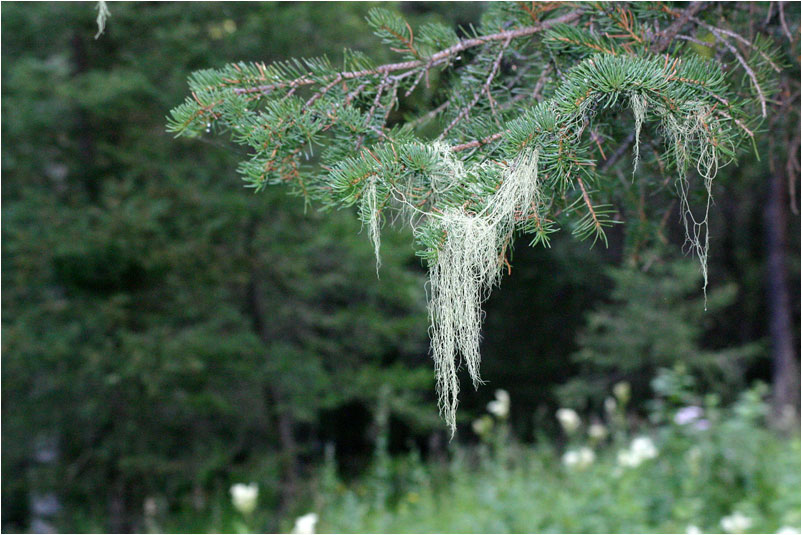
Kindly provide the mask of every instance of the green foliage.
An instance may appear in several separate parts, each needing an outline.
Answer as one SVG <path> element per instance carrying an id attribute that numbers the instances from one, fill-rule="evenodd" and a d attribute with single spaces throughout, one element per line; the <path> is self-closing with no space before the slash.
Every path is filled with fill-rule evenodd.
<path id="1" fill-rule="evenodd" d="M 658 426 L 632 429 L 622 410 L 607 417 L 605 434 L 588 435 L 589 429 L 574 430 L 565 449 L 547 443 L 535 448 L 509 442 L 503 418 L 482 429 L 483 442 L 477 449 L 455 448 L 453 459 L 446 465 L 422 463 L 415 453 L 397 460 L 377 483 L 375 475 L 346 486 L 339 482 L 331 465 L 323 469 L 315 502 L 322 532 L 539 532 L 606 533 L 629 532 L 685 532 L 694 526 L 702 532 L 723 532 L 722 520 L 738 511 L 750 520 L 746 532 L 775 532 L 781 528 L 799 529 L 799 441 L 779 438 L 765 427 L 765 387 L 760 385 L 744 393 L 734 405 L 724 409 L 710 399 L 704 407 L 704 419 L 680 424 L 689 407 L 665 400 L 653 415 Z M 569 452 L 590 451 L 584 464 L 575 462 Z M 385 498 L 378 502 L 370 498 L 376 484 L 382 485 Z M 630 449 L 643 452 L 634 462 L 621 454 Z"/>
<path id="2" fill-rule="evenodd" d="M 612 285 L 612 291 L 607 302 L 600 304 L 587 314 L 584 328 L 576 338 L 580 349 L 570 357 L 579 366 L 580 374 L 559 389 L 563 404 L 574 407 L 601 406 L 605 394 L 615 382 L 625 380 L 632 384 L 640 398 L 648 391 L 648 386 L 657 369 L 681 363 L 710 390 L 727 397 L 742 388 L 743 372 L 750 360 L 763 353 L 761 344 L 731 345 L 715 348 L 706 343 L 706 335 L 713 327 L 716 314 L 734 303 L 738 289 L 732 285 L 718 287 L 707 296 L 707 312 L 697 294 L 699 274 L 692 264 L 685 260 L 655 261 L 656 256 L 646 255 L 648 265 L 607 269 L 607 274 Z"/>
<path id="3" fill-rule="evenodd" d="M 263 492 L 263 504 L 278 503 L 287 460 L 280 446 L 277 420 L 289 418 L 297 455 L 313 453 L 315 440 L 300 429 L 320 429 L 321 415 L 350 405 L 373 406 L 380 384 L 398 391 L 391 408 L 393 417 L 422 433 L 437 421 L 428 399 L 432 381 L 425 363 L 425 303 L 420 288 L 422 280 L 403 234 L 385 234 L 383 273 L 394 283 L 363 285 L 359 281 L 375 279 L 371 249 L 362 240 L 359 223 L 348 213 L 307 214 L 300 202 L 289 202 L 276 191 L 257 196 L 237 188 L 233 171 L 238 155 L 211 144 L 199 155 L 195 147 L 162 134 L 165 103 L 179 99 L 186 74 L 179 64 L 221 64 L 227 56 L 258 56 L 266 50 L 259 36 L 270 20 L 304 21 L 306 6 L 197 6 L 121 4 L 112 7 L 115 22 L 94 42 L 91 9 L 86 6 L 3 4 L 3 68 L 3 142 L 13 149 L 3 151 L 3 529 L 25 530 L 32 517 L 27 505 L 33 493 L 54 492 L 64 509 L 53 521 L 67 531 L 77 530 L 82 515 L 93 519 L 92 531 L 141 530 L 143 500 L 150 497 L 173 508 L 227 491 L 229 478 L 244 466 L 277 475 L 276 484 Z M 320 48 L 351 38 L 367 7 L 323 7 L 313 15 L 306 35 L 291 27 L 275 38 L 276 45 L 317 34 L 315 17 L 343 16 L 337 30 L 330 30 Z M 39 443 L 54 444 L 55 458 L 46 464 L 35 460 Z"/>
<path id="4" fill-rule="evenodd" d="M 113 4 L 107 30 L 96 40 L 95 4 L 2 4 L 3 338 L 2 529 L 31 532 L 36 497 L 55 495 L 63 509 L 49 521 L 61 531 L 271 531 L 291 527 L 294 513 L 321 512 L 320 529 L 347 529 L 352 511 L 369 526 L 460 526 L 504 529 L 531 515 L 532 496 L 564 513 L 565 525 L 606 527 L 605 520 L 583 514 L 601 503 L 620 518 L 622 532 L 645 525 L 649 478 L 634 475 L 633 493 L 609 493 L 616 446 L 598 446 L 599 483 L 561 469 L 552 436 L 555 386 L 584 371 L 584 365 L 568 359 L 584 311 L 610 291 L 601 265 L 641 255 L 657 242 L 682 243 L 682 227 L 674 224 L 676 163 L 672 133 L 699 135 L 693 124 L 664 121 L 656 94 L 633 91 L 626 61 L 660 72 L 664 56 L 621 32 L 616 4 L 588 5 L 578 19 L 564 19 L 573 7 L 508 3 L 385 3 L 372 15 L 402 36 L 380 48 L 365 21 L 375 3 Z M 444 456 L 426 351 L 424 283 L 412 249 L 433 266 L 446 239 L 442 220 L 417 212 L 456 207 L 466 216 L 494 213 L 500 235 L 512 224 L 493 199 L 521 199 L 536 191 L 512 179 L 521 147 L 537 146 L 539 188 L 547 193 L 513 232 L 547 248 L 500 248 L 491 267 L 515 268 L 489 302 L 482 331 L 483 377 L 493 388 L 462 392 L 458 437 L 469 438 L 471 419 L 497 387 L 510 390 L 513 401 L 508 428 L 497 421 L 489 445 L 475 453 L 452 442 L 453 468 L 434 460 Z M 741 360 L 742 350 L 766 334 L 761 213 L 768 166 L 746 154 L 715 181 L 717 210 L 711 212 L 712 247 L 710 313 L 702 315 L 691 267 L 666 274 L 682 280 L 666 321 L 694 340 L 677 359 L 661 351 L 661 362 L 686 361 L 699 388 L 735 391 L 751 377 L 768 377 L 768 359 Z M 776 66 L 797 65 L 798 39 L 779 61 L 774 49 L 799 27 L 798 6 L 786 5 L 782 23 L 777 5 L 711 7 L 696 18 L 747 35 L 748 44 L 690 20 L 683 31 L 695 41 L 675 40 L 666 51 L 678 66 L 726 63 L 722 94 L 736 96 L 712 112 L 728 135 L 753 138 L 761 153 L 780 158 L 792 152 L 799 112 L 775 113 L 775 100 L 794 101 L 794 68 L 775 91 Z M 713 531 L 730 508 L 729 489 L 747 485 L 759 498 L 736 491 L 757 530 L 797 524 L 794 496 L 798 470 L 786 446 L 755 423 L 756 402 L 737 414 L 723 409 L 719 418 L 737 424 L 705 454 L 716 468 L 714 488 L 695 491 L 716 506 L 704 526 Z M 213 67 L 192 77 L 203 105 L 219 104 L 225 115 L 196 117 L 180 140 L 164 133 L 164 114 L 185 96 L 188 72 Z M 653 418 L 668 423 L 675 403 L 713 406 L 686 386 L 692 382 L 679 368 L 660 374 Z M 626 4 L 636 36 L 665 29 L 675 19 L 674 4 Z M 580 112 L 554 108 L 573 71 L 588 72 L 594 103 Z M 246 520 L 229 502 L 232 482 L 260 482 L 259 509 Z M 618 43 L 603 72 L 591 67 L 599 50 L 549 39 L 573 30 L 590 43 Z M 334 72 L 356 72 L 407 59 L 422 62 L 409 69 L 343 79 L 314 100 Z M 231 96 L 238 83 L 206 87 L 223 75 L 255 88 L 308 76 L 312 82 Z M 443 56 L 436 53 L 478 36 L 507 31 L 525 32 L 509 41 L 493 40 Z M 609 236 L 610 249 L 588 249 L 554 234 L 561 227 L 592 239 Z M 633 408 L 642 408 L 647 374 L 632 357 Z M 346 209 L 321 214 L 265 185 L 282 183 L 317 206 Z M 688 205 L 704 206 L 707 191 L 690 164 Z M 630 355 L 656 339 L 635 324 L 623 349 Z M 629 298 L 657 310 L 647 279 L 631 287 Z M 662 89 L 713 102 L 698 85 L 674 82 Z M 768 98 L 772 137 L 757 131 L 761 92 Z M 717 310 L 717 285 L 726 288 L 739 281 L 734 305 Z M 542 450 L 505 442 L 512 432 L 528 439 L 533 425 Z M 639 317 L 616 296 L 614 315 L 636 324 Z M 640 158 L 634 180 L 626 157 L 630 135 Z M 754 82 L 722 39 L 733 42 L 755 73 Z M 380 230 L 383 264 L 377 281 L 372 259 Z M 327 481 L 313 477 L 330 441 Z M 378 435 L 375 464 L 364 473 L 372 432 Z M 265 190 L 258 195 L 238 187 L 237 165 L 248 184 Z M 395 222 L 412 222 L 414 236 L 388 228 Z M 665 465 L 684 468 L 684 458 L 672 453 Z M 691 138 L 688 148 L 692 165 L 700 147 Z M 572 134 L 570 152 L 554 141 Z M 622 514 L 608 499 L 633 504 Z M 234 135 L 234 147 L 220 142 L 219 133 Z M 775 474 L 758 452 L 777 460 Z M 200 106 L 190 94 L 187 114 Z M 683 530 L 673 519 L 663 529 Z M 698 501 L 682 507 L 697 514 Z"/>
<path id="5" fill-rule="evenodd" d="M 408 222 L 415 234 L 417 254 L 426 259 L 430 272 L 430 327 L 441 410 L 454 433 L 459 363 L 465 361 L 475 386 L 481 382 L 477 365 L 482 304 L 498 281 L 515 234 L 532 234 L 531 243 L 548 245 L 558 216 L 578 239 L 608 242 L 606 229 L 621 221 L 608 193 L 617 183 L 597 169 L 593 150 L 603 153 L 598 130 L 610 131 L 623 109 L 632 109 L 636 167 L 639 160 L 643 125 L 654 124 L 662 143 L 652 145 L 662 175 L 675 180 L 687 249 L 700 259 L 705 293 L 708 285 L 709 216 L 713 182 L 720 168 L 734 161 L 741 141 L 752 139 L 760 117 L 719 62 L 706 60 L 691 48 L 671 44 L 700 6 L 688 5 L 683 12 L 662 5 L 637 9 L 637 18 L 626 4 L 560 6 L 501 3 L 490 6 L 479 27 L 460 42 L 441 28 L 428 27 L 423 42 L 444 47 L 419 51 L 412 26 L 395 11 L 371 9 L 366 21 L 383 43 L 402 56 L 403 62 L 376 65 L 346 51 L 343 71 L 326 57 L 272 63 L 242 63 L 196 72 L 189 80 L 190 97 L 171 111 L 167 130 L 193 138 L 215 129 L 251 151 L 238 170 L 257 191 L 271 184 L 289 184 L 292 191 L 327 207 L 360 204 L 359 218 L 369 231 L 379 265 L 380 229 L 385 220 Z M 389 119 L 402 94 L 408 97 L 435 70 L 446 69 L 442 104 L 430 113 L 443 116 L 437 141 L 419 136 L 409 123 L 394 126 Z M 694 24 L 710 29 L 739 62 L 753 85 L 765 119 L 766 98 L 776 87 L 764 75 L 769 67 L 780 70 L 767 47 L 768 38 L 747 45 L 762 59 L 754 64 L 760 78 L 723 35 L 741 37 L 694 18 Z M 536 155 L 524 188 L 508 185 L 531 154 Z M 695 188 L 704 193 L 703 210 L 695 212 L 690 201 Z M 534 80 L 533 93 L 517 93 Z M 698 178 L 693 189 L 688 174 L 695 169 Z M 531 35 L 545 31 L 540 47 Z M 536 94 L 547 83 L 549 99 Z"/>

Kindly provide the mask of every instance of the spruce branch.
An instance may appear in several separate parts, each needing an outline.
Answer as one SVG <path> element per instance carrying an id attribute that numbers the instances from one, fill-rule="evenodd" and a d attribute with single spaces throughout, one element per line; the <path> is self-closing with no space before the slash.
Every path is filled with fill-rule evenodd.
<path id="1" fill-rule="evenodd" d="M 577 9 L 554 19 L 549 19 L 537 25 L 516 29 L 464 40 L 457 44 L 434 54 L 427 60 L 412 60 L 404 62 L 385 64 L 372 69 L 365 69 L 357 71 L 343 72 L 331 76 L 339 76 L 343 79 L 347 80 L 360 78 L 399 71 L 407 71 L 427 66 L 430 68 L 444 64 L 460 52 L 495 41 L 503 41 L 525 37 L 544 31 L 557 24 L 564 24 L 576 21 L 583 12 L 583 9 Z M 276 89 L 316 84 L 327 79 L 319 80 L 305 76 L 286 82 L 279 82 L 246 88 L 234 88 L 233 91 L 237 94 L 268 93 Z"/>
<path id="2" fill-rule="evenodd" d="M 756 113 L 719 63 L 701 58 L 686 42 L 695 42 L 735 57 L 754 86 L 764 115 L 772 95 L 771 74 L 778 67 L 764 41 L 747 42 L 731 29 L 713 27 L 703 19 L 707 2 L 694 2 L 677 9 L 661 4 L 610 4 L 591 11 L 580 5 L 560 14 L 565 4 L 492 4 L 480 28 L 460 41 L 452 30 L 435 25 L 414 29 L 402 17 L 383 10 L 371 10 L 370 22 L 381 39 L 407 60 L 378 66 L 359 53 L 348 52 L 342 67 L 334 68 L 326 58 L 235 65 L 195 73 L 190 80 L 190 96 L 172 112 L 169 128 L 180 135 L 200 135 L 213 124 L 216 132 L 229 131 L 234 141 L 254 151 L 238 170 L 253 187 L 290 183 L 296 192 L 327 207 L 355 206 L 372 242 L 379 269 L 380 234 L 384 221 L 408 223 L 413 230 L 416 252 L 430 269 L 429 311 L 440 408 L 453 433 L 457 403 L 459 362 L 465 362 L 475 386 L 479 384 L 479 336 L 483 314 L 481 306 L 510 264 L 508 258 L 515 235 L 530 235 L 532 244 L 548 245 L 551 234 L 564 222 L 578 238 L 607 242 L 605 228 L 621 222 L 623 210 L 611 205 L 617 189 L 629 187 L 606 175 L 634 143 L 633 182 L 644 135 L 657 157 L 641 164 L 675 182 L 688 249 L 698 256 L 707 286 L 708 221 L 713 182 L 720 168 L 733 161 L 743 140 L 755 138 Z M 428 88 L 431 69 L 440 71 L 434 108 L 400 125 L 387 125 L 401 95 L 409 96 L 425 81 Z M 421 139 L 415 128 L 440 116 L 442 123 L 430 139 Z M 658 180 L 640 182 L 640 198 L 631 197 L 641 221 L 646 218 L 644 187 Z M 707 44 L 693 37 L 695 28 L 709 28 L 716 40 Z M 692 204 L 692 188 L 708 196 L 701 208 Z M 542 32 L 544 46 L 537 46 L 529 37 Z M 319 148 L 319 163 L 304 160 Z M 754 51 L 747 58 L 733 43 Z M 465 61 L 459 62 L 461 52 L 471 49 Z"/>
<path id="3" fill-rule="evenodd" d="M 494 62 L 485 82 L 474 94 L 469 104 L 460 110 L 452 122 L 443 130 L 438 139 L 443 140 L 451 129 L 459 122 L 466 117 L 470 111 L 478 102 L 483 94 L 487 95 L 492 107 L 493 100 L 490 94 L 490 86 L 497 73 L 504 54 L 511 41 L 511 37 L 508 37 L 504 42 Z"/>

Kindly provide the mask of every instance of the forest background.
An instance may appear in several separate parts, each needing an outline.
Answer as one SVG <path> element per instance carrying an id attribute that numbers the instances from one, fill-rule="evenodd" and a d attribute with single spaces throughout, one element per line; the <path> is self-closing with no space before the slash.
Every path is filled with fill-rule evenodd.
<path id="1" fill-rule="evenodd" d="M 558 235 L 550 248 L 518 246 L 511 271 L 487 304 L 482 343 L 484 387 L 462 391 L 457 436 L 452 442 L 437 412 L 428 342 L 423 269 L 404 230 L 384 235 L 381 279 L 376 277 L 372 246 L 349 210 L 320 213 L 277 188 L 257 194 L 243 187 L 235 169 L 243 154 L 219 138 L 175 139 L 165 131 L 166 114 L 185 97 L 190 72 L 235 61 L 269 61 L 326 54 L 336 62 L 344 47 L 361 50 L 380 63 L 394 58 L 364 22 L 372 3 L 113 3 L 105 33 L 96 40 L 95 3 L 2 3 L 2 527 L 4 531 L 207 531 L 318 529 L 329 531 L 627 531 L 721 529 L 771 531 L 799 528 L 799 218 L 796 211 L 799 146 L 799 6 L 785 8 L 783 24 L 790 27 L 787 66 L 796 85 L 781 87 L 777 100 L 795 102 L 783 122 L 765 122 L 756 155 L 746 152 L 716 180 L 711 218 L 710 287 L 706 312 L 696 262 L 681 256 L 682 227 L 674 216 L 664 223 L 665 242 L 640 251 L 615 228 L 605 249 Z M 479 23 L 483 3 L 381 3 L 403 14 L 414 27 L 434 20 L 457 28 Z M 431 106 L 435 85 L 400 100 L 395 122 Z M 726 4 L 740 16 L 777 23 L 781 10 L 766 4 Z M 260 490 L 255 512 L 230 499 L 232 484 L 255 482 Z"/>

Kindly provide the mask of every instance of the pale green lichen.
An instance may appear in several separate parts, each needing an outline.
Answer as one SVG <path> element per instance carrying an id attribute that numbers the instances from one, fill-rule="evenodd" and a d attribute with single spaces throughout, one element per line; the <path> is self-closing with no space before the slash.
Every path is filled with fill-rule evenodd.
<path id="1" fill-rule="evenodd" d="M 506 244 L 511 238 L 517 220 L 525 218 L 540 205 L 540 192 L 537 176 L 538 151 L 523 152 L 514 164 L 504 173 L 498 190 L 489 198 L 486 208 L 478 214 L 466 213 L 460 208 L 449 208 L 436 216 L 447 237 L 438 252 L 437 260 L 429 269 L 429 307 L 431 346 L 437 381 L 440 409 L 453 434 L 456 424 L 459 384 L 457 375 L 460 359 L 463 359 L 475 388 L 482 382 L 479 370 L 480 358 L 480 334 L 483 317 L 482 305 L 489 295 L 491 289 L 500 279 L 500 262 Z"/>
<path id="2" fill-rule="evenodd" d="M 633 93 L 630 98 L 630 106 L 633 112 L 635 123 L 634 153 L 633 172 L 633 178 L 639 162 L 639 144 L 641 129 L 646 116 L 647 106 L 647 101 L 643 96 L 637 93 Z"/>

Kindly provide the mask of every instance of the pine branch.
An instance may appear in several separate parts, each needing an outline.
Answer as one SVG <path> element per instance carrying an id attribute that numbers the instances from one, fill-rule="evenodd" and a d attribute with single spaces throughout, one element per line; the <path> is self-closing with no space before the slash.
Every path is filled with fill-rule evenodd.
<path id="1" fill-rule="evenodd" d="M 427 60 L 415 60 L 381 65 L 373 69 L 365 69 L 357 71 L 342 72 L 329 78 L 338 76 L 342 79 L 348 80 L 405 70 L 417 69 L 422 66 L 431 68 L 447 62 L 454 56 L 460 52 L 495 41 L 505 41 L 528 36 L 544 31 L 558 24 L 565 24 L 575 21 L 583 13 L 583 9 L 577 9 L 554 19 L 550 19 L 537 25 L 464 40 L 453 46 L 434 54 Z M 310 77 L 301 77 L 288 82 L 281 82 L 249 88 L 234 88 L 235 94 L 268 93 L 276 89 L 316 84 L 322 81 Z M 325 77 L 323 81 L 328 81 Z"/>
<path id="2" fill-rule="evenodd" d="M 511 38 L 507 38 L 504 42 L 493 64 L 490 72 L 485 82 L 481 88 L 475 92 L 471 101 L 467 106 L 460 110 L 455 118 L 443 131 L 439 137 L 440 140 L 444 139 L 448 133 L 456 124 L 467 116 L 470 111 L 479 101 L 483 93 L 487 94 L 491 103 L 493 102 L 489 92 L 489 88 L 498 71 L 502 59 L 505 51 L 510 44 Z"/>
<path id="3" fill-rule="evenodd" d="M 343 67 L 334 68 L 326 58 L 265 64 L 238 64 L 192 74 L 190 97 L 173 111 L 169 128 L 180 135 L 201 135 L 205 127 L 231 131 L 233 141 L 254 150 L 238 169 L 255 188 L 281 182 L 328 207 L 357 206 L 360 220 L 367 226 L 378 259 L 382 221 L 401 219 L 413 228 L 417 254 L 426 261 L 430 274 L 430 320 L 441 407 L 453 430 L 457 400 L 456 363 L 462 354 L 476 385 L 480 380 L 478 373 L 478 341 L 483 301 L 500 277 L 516 233 L 534 236 L 531 243 L 548 245 L 557 217 L 565 218 L 578 238 L 606 241 L 605 227 L 620 222 L 619 211 L 605 201 L 620 185 L 605 175 L 633 145 L 637 170 L 642 125 L 653 124 L 662 143 L 648 142 L 661 175 L 677 180 L 678 201 L 689 247 L 698 257 L 707 283 L 707 224 L 713 181 L 720 167 L 736 158 L 738 148 L 745 139 L 754 139 L 748 98 L 734 91 L 731 76 L 718 62 L 703 59 L 687 46 L 670 47 L 675 41 L 694 42 L 735 56 L 754 86 L 764 115 L 772 94 L 771 75 L 777 66 L 763 40 L 751 44 L 733 30 L 713 27 L 697 17 L 709 3 L 691 2 L 678 11 L 663 4 L 607 4 L 592 12 L 583 6 L 541 22 L 541 13 L 560 7 L 556 4 L 491 4 L 483 26 L 471 37 L 459 41 L 453 30 L 435 25 L 414 30 L 398 14 L 376 8 L 368 19 L 382 40 L 408 60 L 376 66 L 360 53 L 348 52 Z M 438 67 L 443 67 L 447 98 L 432 110 L 404 125 L 387 126 L 401 90 L 408 96 Z M 699 214 L 692 211 L 688 170 L 696 168 L 708 200 Z M 448 118 L 435 141 L 417 138 L 414 128 L 445 112 Z M 713 28 L 714 45 L 692 37 L 694 27 Z M 459 53 L 477 48 L 465 64 L 453 66 Z M 747 60 L 729 39 L 756 51 Z M 532 46 L 529 37 L 543 31 L 545 47 Z M 302 160 L 320 146 L 319 164 Z M 646 218 L 642 189 L 638 214 Z"/>
<path id="4" fill-rule="evenodd" d="M 664 30 L 658 33 L 657 38 L 651 50 L 654 53 L 661 53 L 667 49 L 675 37 L 690 20 L 706 6 L 707 2 L 694 1 L 689 3 L 687 7 L 681 12 L 677 12 L 667 8 L 666 9 L 669 13 L 677 17 L 675 21 Z"/>

